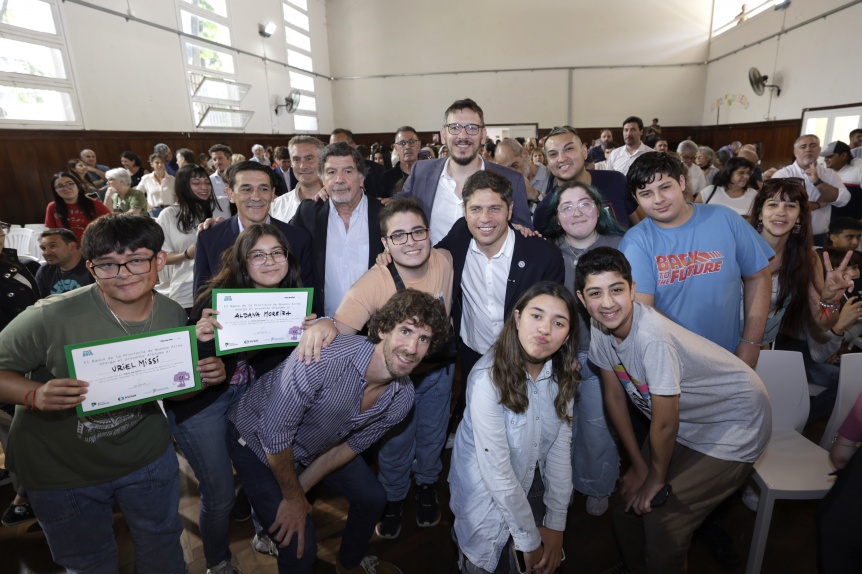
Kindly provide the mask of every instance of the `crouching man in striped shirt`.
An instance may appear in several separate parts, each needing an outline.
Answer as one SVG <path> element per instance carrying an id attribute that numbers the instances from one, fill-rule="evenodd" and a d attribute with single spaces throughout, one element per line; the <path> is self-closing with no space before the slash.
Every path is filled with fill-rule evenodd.
<path id="1" fill-rule="evenodd" d="M 228 441 L 231 458 L 261 524 L 269 526 L 271 537 L 280 544 L 278 563 L 280 573 L 311 573 L 316 554 L 316 537 L 306 493 L 320 481 L 345 496 L 350 505 L 336 568 L 338 574 L 400 573 L 399 568 L 366 555 L 367 546 L 386 502 L 386 493 L 358 453 L 368 448 L 408 414 L 415 397 L 409 375 L 425 356 L 447 341 L 448 321 L 444 305 L 430 295 L 411 289 L 400 290 L 369 320 L 368 336 L 338 335 L 321 354 L 321 361 L 307 365 L 292 355 L 249 389 L 229 415 Z"/>

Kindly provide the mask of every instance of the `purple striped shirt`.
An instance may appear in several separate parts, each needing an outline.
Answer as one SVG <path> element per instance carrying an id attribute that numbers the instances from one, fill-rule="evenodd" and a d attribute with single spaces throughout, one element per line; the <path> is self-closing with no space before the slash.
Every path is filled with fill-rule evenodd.
<path id="1" fill-rule="evenodd" d="M 320 362 L 307 366 L 292 354 L 276 368 L 267 373 L 248 389 L 228 416 L 247 445 L 268 466 L 266 454 L 276 454 L 292 446 L 295 463 L 307 466 L 319 455 L 345 440 L 353 452 L 360 453 L 373 444 L 391 427 L 404 419 L 413 405 L 414 389 L 409 377 L 398 378 L 391 382 L 373 406 L 364 412 L 360 412 L 363 391 L 368 383 L 364 377 L 375 347 L 365 336 L 338 335 L 328 347 L 322 350 Z"/>

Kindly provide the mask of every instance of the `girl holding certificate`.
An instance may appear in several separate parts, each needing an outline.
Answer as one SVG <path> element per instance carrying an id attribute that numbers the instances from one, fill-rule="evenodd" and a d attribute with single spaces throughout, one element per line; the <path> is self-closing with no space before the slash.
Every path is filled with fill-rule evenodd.
<path id="1" fill-rule="evenodd" d="M 449 479 L 451 491 L 450 507 L 455 515 L 454 529 L 458 544 L 461 572 L 473 574 L 514 572 L 513 561 L 521 562 L 521 572 L 554 573 L 562 560 L 563 533 L 572 486 L 571 447 L 573 402 L 577 387 L 578 376 L 574 369 L 578 346 L 578 327 L 574 294 L 556 282 L 539 282 L 524 293 L 507 319 L 495 344 L 477 363 L 470 373 L 467 384 L 467 409 L 456 433 Z"/>
<path id="2" fill-rule="evenodd" d="M 255 379 L 278 365 L 288 355 L 290 348 L 283 347 L 225 356 L 228 383 L 207 388 L 188 400 L 164 401 L 172 433 L 199 481 L 201 503 L 199 525 L 208 571 L 218 573 L 234 573 L 229 546 L 229 522 L 235 496 L 233 472 L 225 441 L 228 411 Z M 216 318 L 217 312 L 210 308 L 213 289 L 252 288 L 286 288 L 301 287 L 299 262 L 281 231 L 276 226 L 255 224 L 248 227 L 238 236 L 233 246 L 223 253 L 221 270 L 212 277 L 195 301 L 195 310 L 191 318 L 196 324 L 200 357 L 214 355 L 214 331 L 221 327 Z M 276 553 L 268 539 L 255 535 L 254 545 L 259 551 Z"/>

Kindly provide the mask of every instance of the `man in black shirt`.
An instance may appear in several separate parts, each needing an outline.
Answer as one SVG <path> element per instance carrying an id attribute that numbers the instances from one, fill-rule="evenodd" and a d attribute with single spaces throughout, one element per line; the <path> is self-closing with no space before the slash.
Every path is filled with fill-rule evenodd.
<path id="1" fill-rule="evenodd" d="M 63 293 L 94 283 L 94 278 L 85 266 L 76 237 L 73 232 L 67 229 L 49 229 L 41 233 L 39 241 L 40 248 L 46 263 L 37 271 L 35 279 L 38 285 L 40 297 L 44 298 L 50 295 Z"/>

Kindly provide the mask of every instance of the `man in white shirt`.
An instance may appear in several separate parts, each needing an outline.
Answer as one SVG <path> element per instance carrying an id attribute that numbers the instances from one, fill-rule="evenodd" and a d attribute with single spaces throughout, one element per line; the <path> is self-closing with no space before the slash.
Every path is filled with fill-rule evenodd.
<path id="1" fill-rule="evenodd" d="M 835 141 L 826 146 L 820 154 L 820 157 L 824 158 L 826 166 L 838 174 L 850 194 L 850 200 L 846 206 L 834 208 L 830 218 L 830 222 L 835 222 L 838 217 L 849 217 L 856 220 L 862 218 L 862 176 L 862 165 L 854 165 L 858 162 L 862 164 L 862 160 L 853 160 L 851 147 L 841 141 Z"/>
<path id="2" fill-rule="evenodd" d="M 853 129 L 849 134 L 850 146 L 851 150 L 851 154 L 853 158 L 862 158 L 862 129 Z"/>
<path id="3" fill-rule="evenodd" d="M 223 144 L 217 144 L 209 148 L 208 152 L 216 170 L 210 177 L 213 187 L 214 195 L 218 198 L 225 197 L 226 170 L 231 166 L 231 159 L 233 154 L 231 148 Z"/>
<path id="4" fill-rule="evenodd" d="M 626 175 L 630 166 L 635 159 L 644 153 L 654 151 L 640 140 L 643 133 L 643 121 L 637 115 L 626 118 L 623 124 L 623 137 L 625 145 L 614 150 L 609 157 L 607 161 L 608 169 L 616 170 Z"/>
<path id="5" fill-rule="evenodd" d="M 287 148 L 289 155 L 290 167 L 298 181 L 297 186 L 289 192 L 276 198 L 271 206 L 271 212 L 274 217 L 283 221 L 290 221 L 303 200 L 308 199 L 313 200 L 323 187 L 318 171 L 320 154 L 324 147 L 322 142 L 314 136 L 300 135 L 292 138 L 289 142 Z M 281 166 L 285 179 L 287 179 L 287 170 Z M 284 148 L 278 148 L 280 152 Z"/>
<path id="6" fill-rule="evenodd" d="M 683 163 L 687 170 L 686 185 L 686 190 L 691 197 L 697 196 L 702 189 L 706 187 L 707 183 L 705 177 L 701 168 L 697 166 L 694 162 L 698 147 L 696 143 L 690 140 L 684 140 L 678 144 L 677 151 Z"/>
<path id="7" fill-rule="evenodd" d="M 776 171 L 772 177 L 779 178 L 795 177 L 803 180 L 808 194 L 811 214 L 815 245 L 825 246 L 831 214 L 832 206 L 841 207 L 846 206 L 850 199 L 850 194 L 836 173 L 824 165 L 818 164 L 817 159 L 821 151 L 819 137 L 812 134 L 807 134 L 799 137 L 794 144 L 794 154 L 796 161 L 792 164 Z"/>
<path id="8" fill-rule="evenodd" d="M 261 164 L 265 165 L 269 165 L 269 163 L 265 156 L 265 148 L 260 144 L 254 144 L 251 149 L 252 155 L 249 161 L 254 161 Z"/>

